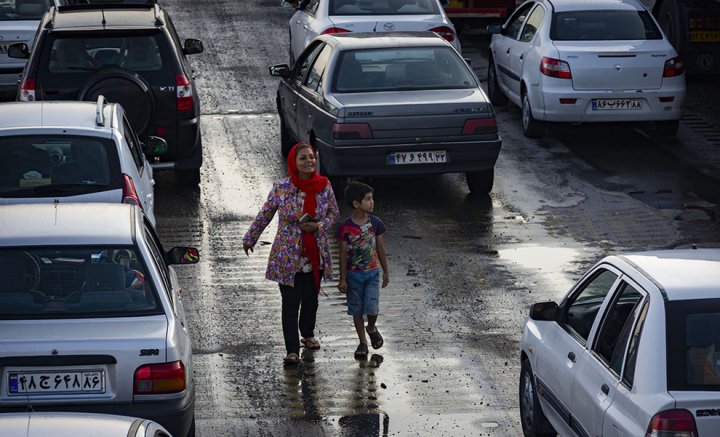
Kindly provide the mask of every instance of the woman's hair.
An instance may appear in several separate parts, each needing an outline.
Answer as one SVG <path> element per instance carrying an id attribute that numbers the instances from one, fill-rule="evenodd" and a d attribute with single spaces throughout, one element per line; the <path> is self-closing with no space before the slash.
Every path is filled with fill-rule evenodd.
<path id="1" fill-rule="evenodd" d="M 374 193 L 374 189 L 370 185 L 357 181 L 349 181 L 344 191 L 344 197 L 348 203 L 350 207 L 354 208 L 353 201 L 362 202 L 367 193 Z"/>
<path id="2" fill-rule="evenodd" d="M 314 154 L 314 149 L 311 144 L 304 142 L 298 142 L 295 148 L 295 154 L 294 158 L 297 158 L 297 156 L 302 149 L 309 148 Z"/>

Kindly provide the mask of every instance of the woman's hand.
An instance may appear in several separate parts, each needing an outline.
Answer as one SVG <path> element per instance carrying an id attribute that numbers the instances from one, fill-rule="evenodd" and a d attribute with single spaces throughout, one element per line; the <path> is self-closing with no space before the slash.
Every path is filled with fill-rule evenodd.
<path id="1" fill-rule="evenodd" d="M 248 245 L 244 243 L 243 245 L 243 249 L 247 256 L 249 256 L 249 252 L 254 252 L 253 249 L 253 247 Z"/>
<path id="2" fill-rule="evenodd" d="M 318 231 L 319 229 L 319 224 L 316 222 L 311 221 L 307 221 L 302 223 L 301 222 L 301 227 L 302 231 L 310 233 L 314 233 Z"/>

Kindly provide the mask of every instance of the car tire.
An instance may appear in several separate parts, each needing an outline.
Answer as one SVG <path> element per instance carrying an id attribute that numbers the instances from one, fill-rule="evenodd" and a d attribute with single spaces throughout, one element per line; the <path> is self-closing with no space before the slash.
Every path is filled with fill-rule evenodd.
<path id="1" fill-rule="evenodd" d="M 492 189 L 494 181 L 494 169 L 493 169 L 483 171 L 471 172 L 466 172 L 466 182 L 471 193 L 476 194 L 489 194 Z"/>
<path id="2" fill-rule="evenodd" d="M 200 168 L 192 168 L 190 169 L 179 169 L 175 170 L 176 174 L 176 180 L 179 186 L 187 188 L 194 188 L 199 186 L 201 179 Z"/>
<path id="3" fill-rule="evenodd" d="M 522 98 L 522 114 L 523 132 L 526 137 L 536 139 L 541 138 L 544 130 L 544 126 L 542 122 L 535 119 L 532 113 L 532 106 L 531 108 L 529 97 L 527 92 L 524 92 Z"/>
<path id="4" fill-rule="evenodd" d="M 497 74 L 495 66 L 494 61 L 491 56 L 488 68 L 487 81 L 488 97 L 491 103 L 496 106 L 502 106 L 506 105 L 508 101 L 508 97 L 504 95 L 500 88 L 497 78 Z"/>
<path id="5" fill-rule="evenodd" d="M 661 137 L 672 137 L 676 135 L 679 128 L 679 120 L 671 120 L 667 121 L 655 121 L 655 130 L 657 135 Z"/>
<path id="6" fill-rule="evenodd" d="M 320 174 L 328 178 L 334 193 L 336 199 L 343 199 L 344 190 L 347 184 L 347 176 L 334 176 L 328 175 L 326 168 L 323 163 L 322 158 L 318 153 L 319 164 L 319 168 Z M 316 146 L 312 144 L 316 151 L 317 150 Z"/>
<path id="7" fill-rule="evenodd" d="M 521 369 L 519 387 L 519 400 L 520 416 L 524 437 L 555 437 L 557 434 L 547 419 L 540 406 L 536 390 L 535 379 L 529 361 L 525 358 L 521 364 Z"/>
<path id="8" fill-rule="evenodd" d="M 287 157 L 291 149 L 295 144 L 289 131 L 288 130 L 284 120 L 284 118 L 281 114 L 280 119 L 280 135 L 281 149 L 281 153 L 284 158 L 288 158 Z"/>
<path id="9" fill-rule="evenodd" d="M 131 71 L 119 68 L 102 69 L 88 78 L 78 93 L 78 99 L 85 101 L 96 101 L 101 94 L 108 102 L 119 103 L 125 109 L 128 120 L 138 136 L 143 137 L 146 130 L 155 111 L 155 101 L 152 89 L 145 79 L 141 76 Z"/>

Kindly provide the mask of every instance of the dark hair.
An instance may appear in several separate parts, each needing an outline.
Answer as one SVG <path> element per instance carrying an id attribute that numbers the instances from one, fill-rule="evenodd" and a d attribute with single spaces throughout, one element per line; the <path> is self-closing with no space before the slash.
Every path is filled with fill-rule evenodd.
<path id="1" fill-rule="evenodd" d="M 295 157 L 296 159 L 298 154 L 302 149 L 309 148 L 314 154 L 314 149 L 311 144 L 302 141 L 296 144 L 295 153 Z"/>
<path id="2" fill-rule="evenodd" d="M 344 197 L 350 206 L 350 207 L 354 208 L 353 202 L 355 201 L 362 202 L 367 193 L 374 193 L 374 189 L 369 185 L 362 182 L 356 181 L 349 181 L 344 191 Z"/>
<path id="3" fill-rule="evenodd" d="M 123 249 L 117 251 L 114 257 L 114 262 L 119 262 L 121 258 L 125 258 L 129 260 L 131 259 L 131 257 L 129 251 Z"/>

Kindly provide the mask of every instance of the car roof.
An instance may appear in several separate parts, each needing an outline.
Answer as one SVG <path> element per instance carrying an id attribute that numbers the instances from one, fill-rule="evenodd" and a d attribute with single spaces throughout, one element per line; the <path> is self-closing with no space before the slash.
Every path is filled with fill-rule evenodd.
<path id="1" fill-rule="evenodd" d="M 103 113 L 105 117 L 103 122 L 104 126 L 97 126 L 96 121 L 97 102 L 65 101 L 37 101 L 35 102 L 14 102 L 0 103 L 0 129 L 38 127 L 88 128 L 100 128 L 112 126 L 111 118 L 112 114 L 112 104 L 105 103 Z"/>
<path id="2" fill-rule="evenodd" d="M 439 36 L 433 32 L 425 31 L 407 31 L 405 32 L 355 32 L 323 35 L 321 38 L 325 39 L 329 44 L 340 47 L 344 50 L 349 50 L 390 47 L 413 47 L 436 46 L 450 46 L 447 42 Z"/>
<path id="3" fill-rule="evenodd" d="M 0 217 L 0 247 L 36 246 L 107 244 L 128 245 L 133 243 L 136 219 L 138 215 L 137 206 L 121 203 L 58 203 L 54 204 L 29 204 L 3 205 Z"/>
<path id="4" fill-rule="evenodd" d="M 628 262 L 648 277 L 665 292 L 668 300 L 676 300 L 710 298 L 720 298 L 720 249 L 678 249 L 674 250 L 664 250 L 625 254 L 618 257 Z"/>
<path id="5" fill-rule="evenodd" d="M 591 1 L 581 0 L 547 0 L 547 2 L 551 4 L 556 12 L 590 10 L 620 10 L 624 9 L 629 10 L 644 10 L 644 7 L 635 0 L 595 0 Z"/>
<path id="6" fill-rule="evenodd" d="M 95 30 L 99 29 L 108 30 L 151 29 L 157 28 L 163 24 L 158 18 L 160 11 L 159 6 L 150 7 L 127 5 L 123 7 L 98 7 L 98 5 L 93 5 L 88 7 L 51 9 L 49 15 L 52 22 L 51 27 L 55 31 Z"/>

